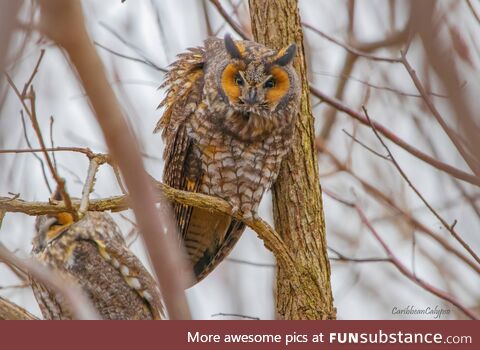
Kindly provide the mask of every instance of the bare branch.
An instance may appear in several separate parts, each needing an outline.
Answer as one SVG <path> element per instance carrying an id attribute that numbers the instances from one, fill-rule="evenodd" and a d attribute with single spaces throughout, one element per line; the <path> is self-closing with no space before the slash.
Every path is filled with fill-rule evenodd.
<path id="1" fill-rule="evenodd" d="M 148 66 L 158 71 L 160 71 L 166 73 L 167 71 L 168 70 L 157 65 L 150 60 L 145 58 L 138 58 L 120 53 L 101 44 L 95 41 L 94 40 L 94 44 L 99 47 L 116 56 L 119 57 L 132 61 L 140 63 Z"/>
<path id="2" fill-rule="evenodd" d="M 376 151 L 372 148 L 364 143 L 344 129 L 341 130 L 355 142 L 359 144 L 361 146 L 366 149 L 370 152 L 381 158 L 386 160 L 390 160 L 388 157 Z"/>
<path id="3" fill-rule="evenodd" d="M 457 135 L 454 134 L 451 129 L 446 123 L 441 115 L 431 100 L 419 79 L 415 71 L 412 67 L 407 59 L 405 52 L 402 51 L 402 55 L 401 59 L 404 66 L 412 80 L 417 89 L 422 96 L 425 103 L 439 124 L 455 146 L 458 151 L 467 164 L 474 173 L 478 176 L 480 176 L 480 168 L 476 163 L 475 159 L 468 154 L 458 139 Z"/>
<path id="4" fill-rule="evenodd" d="M 247 40 L 251 40 L 251 36 L 250 36 L 245 32 L 243 30 L 231 17 L 222 6 L 218 0 L 210 0 L 210 1 L 215 7 L 218 11 L 219 13 L 225 20 L 230 26 L 242 39 Z"/>
<path id="5" fill-rule="evenodd" d="M 35 66 L 29 78 L 25 84 L 21 94 L 23 97 L 27 96 L 27 93 L 29 88 L 33 81 L 33 80 L 38 72 L 39 68 L 45 53 L 45 51 L 46 50 L 42 49 L 40 50 L 40 54 Z"/>
<path id="6" fill-rule="evenodd" d="M 36 101 L 35 92 L 32 85 L 30 85 L 28 95 L 22 95 L 8 74 L 5 73 L 8 82 L 13 89 L 30 119 L 46 161 L 51 173 L 57 184 L 58 190 L 66 204 L 68 210 L 76 219 L 78 218 L 77 213 L 73 211 L 70 197 L 66 191 L 65 186 L 65 180 L 59 176 L 50 158 L 46 148 L 36 114 Z M 30 99 L 30 108 L 25 104 L 25 99 Z M 27 84 L 24 89 L 28 89 Z"/>
<path id="7" fill-rule="evenodd" d="M 5 218 L 6 211 L 4 210 L 0 210 L 0 229 L 1 229 L 3 222 L 4 216 Z"/>
<path id="8" fill-rule="evenodd" d="M 340 46 L 350 53 L 356 56 L 363 57 L 374 61 L 378 61 L 390 63 L 402 63 L 401 58 L 394 58 L 382 57 L 378 56 L 359 50 L 336 39 L 330 36 L 311 25 L 306 23 L 301 23 L 304 27 L 309 29 L 328 40 Z M 405 32 L 399 32 L 396 36 L 392 36 L 395 40 L 398 37 L 405 38 Z M 364 48 L 369 48 L 368 52 L 369 51 L 373 50 L 365 45 L 364 44 Z M 384 43 L 383 44 L 384 46 L 388 46 Z M 374 45 L 377 46 L 378 44 Z"/>
<path id="9" fill-rule="evenodd" d="M 47 177 L 44 163 L 42 159 L 37 154 L 33 153 L 34 157 L 39 161 L 41 168 L 43 178 L 46 185 L 50 193 L 54 192 L 53 191 L 51 187 Z M 20 110 L 22 126 L 24 137 L 29 148 L 31 151 L 32 147 L 28 137 L 28 133 L 27 131 L 26 124 L 23 112 L 23 110 Z M 38 151 L 43 152 L 43 149 Z"/>
<path id="10" fill-rule="evenodd" d="M 24 309 L 20 307 L 12 302 L 0 297 L 0 320 L 37 320 L 39 319 Z"/>
<path id="11" fill-rule="evenodd" d="M 473 4 L 472 4 L 471 0 L 466 0 L 466 1 L 471 12 L 474 16 L 477 22 L 480 24 L 480 17 L 479 15 L 474 8 Z"/>
<path id="12" fill-rule="evenodd" d="M 471 310 L 451 295 L 439 289 L 415 275 L 394 255 L 392 251 L 372 225 L 359 205 L 340 198 L 331 192 L 324 189 L 324 191 L 328 196 L 345 205 L 355 209 L 361 220 L 372 234 L 374 237 L 380 244 L 393 264 L 402 274 L 415 283 L 430 293 L 435 295 L 440 298 L 449 302 L 460 310 L 471 319 L 478 319 L 479 317 L 475 312 Z"/>
<path id="13" fill-rule="evenodd" d="M 347 172 L 356 180 L 360 183 L 367 193 L 368 193 L 379 202 L 386 205 L 404 218 L 412 227 L 429 236 L 441 245 L 448 252 L 453 254 L 470 267 L 478 274 L 480 274 L 480 265 L 470 259 L 461 252 L 452 246 L 447 240 L 424 224 L 417 219 L 407 211 L 397 205 L 391 196 L 387 195 L 375 186 L 359 176 L 350 169 L 347 164 L 343 163 L 322 143 L 317 138 L 317 147 L 323 152 L 329 156 L 337 168 L 338 170 Z"/>
<path id="14" fill-rule="evenodd" d="M 240 314 L 232 313 L 215 313 L 217 314 L 212 314 L 211 317 L 233 317 L 247 319 L 256 320 L 260 320 L 260 318 L 256 317 L 249 316 Z"/>
<path id="15" fill-rule="evenodd" d="M 398 163 L 388 147 L 382 138 L 377 131 L 373 123 L 371 123 L 371 127 L 375 135 L 378 139 L 388 154 L 391 161 L 397 169 L 400 174 L 411 188 L 421 200 L 425 205 L 432 213 L 452 235 L 469 253 L 478 263 L 480 263 L 480 259 L 476 253 L 472 249 L 462 238 L 456 231 L 454 228 L 454 225 L 449 225 L 438 213 L 428 202 L 413 184 Z M 365 107 L 363 108 L 366 117 L 370 122 L 370 118 L 367 111 Z"/>
<path id="16" fill-rule="evenodd" d="M 426 154 L 415 147 L 409 144 L 378 122 L 372 121 L 377 131 L 408 152 L 418 158 L 429 164 L 437 169 L 447 173 L 459 179 L 480 187 L 480 177 L 475 176 L 440 161 Z M 361 114 L 346 106 L 340 101 L 325 94 L 310 85 L 310 89 L 311 93 L 331 106 L 343 112 L 357 120 L 363 124 L 369 126 L 369 121 Z"/>

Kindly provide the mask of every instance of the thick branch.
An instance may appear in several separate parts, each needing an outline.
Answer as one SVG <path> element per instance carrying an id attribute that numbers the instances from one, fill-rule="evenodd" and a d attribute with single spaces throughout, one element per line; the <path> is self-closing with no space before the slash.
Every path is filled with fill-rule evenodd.
<path id="1" fill-rule="evenodd" d="M 0 298 L 0 320 L 37 320 L 39 319 L 24 309 L 13 303 L 1 297 Z"/>
<path id="2" fill-rule="evenodd" d="M 219 198 L 197 193 L 188 192 L 175 189 L 158 182 L 154 185 L 158 191 L 157 200 L 159 202 L 164 195 L 168 200 L 182 204 L 230 215 L 232 215 L 231 206 L 225 201 Z M 237 213 L 233 216 L 247 225 L 258 234 L 260 238 L 264 240 L 266 247 L 273 252 L 277 259 L 279 265 L 288 266 L 294 269 L 293 259 L 287 250 L 282 239 L 274 229 L 264 221 L 260 219 L 245 219 Z M 13 198 L 0 197 L 0 211 L 11 212 L 20 212 L 25 214 L 34 216 L 48 214 L 59 213 L 66 210 L 64 202 L 28 202 L 17 198 Z M 101 199 L 94 199 L 89 201 L 88 206 L 88 211 L 109 211 L 116 212 L 126 210 L 131 207 L 131 202 L 128 196 L 122 195 Z M 81 204 L 81 200 L 73 200 L 72 204 L 74 208 L 79 208 Z M 163 196 L 159 196 L 161 192 Z"/>

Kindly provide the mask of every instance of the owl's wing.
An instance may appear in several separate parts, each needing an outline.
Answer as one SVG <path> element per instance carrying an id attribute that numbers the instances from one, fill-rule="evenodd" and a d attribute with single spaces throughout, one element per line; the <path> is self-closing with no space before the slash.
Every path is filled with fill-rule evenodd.
<path id="1" fill-rule="evenodd" d="M 200 161 L 193 151 L 193 140 L 187 135 L 186 124 L 188 118 L 202 107 L 204 74 L 203 68 L 204 62 L 204 50 L 200 48 L 194 48 L 183 54 L 178 55 L 179 59 L 172 64 L 161 87 L 167 87 L 167 95 L 158 107 L 165 107 L 163 115 L 157 124 L 154 133 L 161 130 L 165 145 L 163 156 L 165 162 L 163 179 L 166 184 L 174 188 L 193 192 L 197 192 L 201 183 L 202 174 Z M 175 203 L 174 208 L 178 226 L 182 237 L 185 237 L 192 211 L 191 207 Z"/>
<path id="2" fill-rule="evenodd" d="M 206 108 L 203 97 L 204 75 L 204 61 L 205 53 L 203 49 L 197 48 L 183 54 L 179 55 L 179 60 L 173 63 L 162 86 L 168 88 L 166 97 L 159 105 L 165 107 L 164 113 L 157 125 L 155 132 L 162 130 L 165 143 L 164 157 L 165 161 L 163 181 L 168 185 L 175 188 L 192 192 L 198 192 L 203 180 L 203 175 L 200 158 L 195 151 L 193 141 L 187 134 L 186 125 L 189 117 L 196 113 L 202 113 Z M 230 251 L 244 230 L 244 225 L 234 220 L 229 216 L 175 203 L 174 208 L 177 222 L 183 241 L 191 262 L 197 282 L 203 278 L 217 266 Z"/>
<path id="3" fill-rule="evenodd" d="M 38 258 L 68 277 L 72 277 L 80 284 L 91 300 L 95 308 L 104 319 L 161 319 L 163 311 L 160 293 L 157 283 L 134 254 L 127 247 L 117 225 L 107 214 L 95 212 L 89 212 L 85 217 L 52 240 L 37 254 Z M 71 318 L 68 308 L 60 298 L 50 291 L 37 284 L 33 290 L 45 317 L 54 319 Z"/>

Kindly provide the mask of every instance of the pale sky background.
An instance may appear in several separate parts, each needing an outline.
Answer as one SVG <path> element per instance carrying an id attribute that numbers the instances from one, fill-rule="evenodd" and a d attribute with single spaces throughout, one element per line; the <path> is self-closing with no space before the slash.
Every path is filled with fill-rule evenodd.
<path id="1" fill-rule="evenodd" d="M 176 55 L 189 47 L 201 45 L 207 34 L 203 3 L 198 0 L 128 0 L 122 4 L 119 0 L 83 1 L 90 33 L 93 40 L 123 54 L 139 57 L 139 51 L 163 68 L 174 60 Z M 105 143 L 80 86 L 60 50 L 34 32 L 27 43 L 19 61 L 8 70 L 20 88 L 29 76 L 42 48 L 47 50 L 34 84 L 37 95 L 37 111 L 44 136 L 48 135 L 50 115 L 55 119 L 53 132 L 55 145 L 88 147 L 97 152 L 106 152 Z M 412 236 L 416 237 L 414 264 L 417 275 L 453 295 L 466 305 L 480 310 L 480 280 L 478 274 L 425 235 L 408 228 L 403 219 L 392 217 L 392 212 L 379 205 L 347 174 L 338 173 L 321 179 L 322 186 L 348 199 L 356 199 L 362 206 L 380 234 L 406 266 L 412 269 Z M 464 318 L 455 307 L 432 295 L 405 278 L 391 265 L 384 263 L 353 263 L 332 261 L 332 283 L 339 319 L 399 319 L 391 313 L 393 307 L 403 308 L 412 305 L 418 308 L 439 306 L 451 310 L 449 318 Z M 222 319 L 211 315 L 219 313 L 237 313 L 263 319 L 274 319 L 274 268 L 243 265 L 226 260 L 203 281 L 187 292 L 194 319 Z M 98 48 L 114 88 L 145 153 L 145 165 L 152 177 L 161 178 L 163 163 L 161 157 L 163 146 L 160 135 L 151 133 L 162 112 L 156 108 L 165 91 L 157 89 L 163 79 L 163 73 L 143 64 L 124 59 Z M 379 152 L 383 150 L 369 128 L 360 125 L 340 112 L 328 144 L 331 150 L 343 160 L 351 148 L 353 170 L 390 195 L 401 206 L 456 247 L 461 248 L 407 186 L 393 166 L 357 145 L 351 146 L 351 140 L 342 130 L 356 133 L 358 138 Z M 414 121 L 415 117 L 428 130 L 435 148 L 441 155 L 441 160 L 464 170 L 468 170 L 448 139 L 417 97 L 400 98 L 396 93 L 380 89 L 370 89 L 367 104 L 371 117 L 410 143 L 430 154 L 431 150 Z M 392 144 L 388 143 L 401 166 L 428 200 L 451 223 L 457 219 L 457 230 L 478 254 L 480 245 L 479 218 L 461 198 L 461 194 L 449 178 Z M 385 257 L 383 250 L 361 223 L 355 212 L 324 196 L 328 245 L 350 257 Z M 405 1 L 359 0 L 355 12 L 355 30 L 358 41 L 376 41 L 403 27 L 409 17 Z M 0 197 L 19 192 L 24 200 L 47 200 L 49 196 L 37 161 L 31 154 L 11 155 L 0 154 Z M 310 78 L 313 85 L 330 96 L 334 95 L 346 54 L 345 50 L 306 29 L 305 37 L 308 50 Z M 471 48 L 472 67 L 466 67 L 464 77 L 468 92 L 478 97 L 479 35 L 480 26 L 463 1 L 439 1 L 446 12 L 445 25 L 453 24 Z M 300 0 L 302 20 L 343 41 L 347 39 L 348 15 L 346 1 Z M 402 65 L 369 61 L 360 57 L 351 76 L 375 85 L 386 86 L 410 93 L 418 93 Z M 34 218 L 21 214 L 7 213 L 0 231 L 0 241 L 22 258 L 30 253 Z M 0 148 L 26 148 L 19 113 L 22 106 L 9 88 L 8 93 L 0 108 Z M 70 153 L 57 153 L 59 173 L 67 179 L 68 191 L 79 198 L 88 165 L 86 157 Z M 262 263 L 274 263 L 274 259 L 253 231 L 247 230 L 229 257 Z M 3 288 L 19 282 L 4 265 L 0 264 L 0 294 L 39 316 L 40 312 L 29 288 Z M 102 166 L 98 175 L 93 197 L 99 198 L 121 193 L 109 166 Z M 344 94 L 343 103 L 359 111 L 367 93 L 366 84 L 350 79 Z M 206 0 L 212 28 L 221 37 L 227 32 L 239 38 Z M 418 42 L 414 40 L 408 56 L 421 78 L 425 76 L 422 51 Z M 328 107 L 313 99 L 316 130 L 320 130 L 323 124 L 322 118 Z M 271 197 L 269 192 L 261 203 L 260 216 L 271 223 Z M 248 23 L 247 2 L 231 0 L 239 9 L 243 24 Z M 328 174 L 333 168 L 327 156 L 320 156 L 319 167 L 321 174 Z M 441 98 L 433 99 L 449 121 L 451 111 Z M 131 249 L 148 265 L 141 242 L 137 241 Z M 24 39 L 24 32 L 18 31 L 11 52 L 11 59 Z M 132 226 L 117 214 L 112 214 L 126 235 Z M 399 57 L 399 48 L 374 52 L 379 56 Z M 107 27 L 137 47 L 137 51 L 125 46 Z M 479 198 L 480 189 L 461 183 L 467 192 Z M 388 7 L 395 2 L 395 24 L 391 26 Z M 32 128 L 27 124 L 28 135 L 33 145 L 38 145 Z M 232 13 L 231 2 L 222 0 L 222 4 Z M 28 18 L 29 8 L 22 12 L 22 19 Z M 434 84 L 431 89 L 440 93 L 438 86 Z M 1 97 L 6 89 L 3 85 L 0 90 Z"/>

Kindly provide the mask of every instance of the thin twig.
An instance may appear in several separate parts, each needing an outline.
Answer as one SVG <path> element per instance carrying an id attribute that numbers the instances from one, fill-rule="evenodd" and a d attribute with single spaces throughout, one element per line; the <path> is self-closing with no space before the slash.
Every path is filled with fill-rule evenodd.
<path id="1" fill-rule="evenodd" d="M 46 149 L 39 148 L 35 149 L 31 148 L 27 149 L 6 149 L 0 150 L 0 154 L 4 154 L 25 153 L 38 153 L 46 151 L 51 152 L 72 152 L 81 153 L 85 155 L 89 158 L 93 158 L 102 155 L 108 158 L 108 155 L 99 153 L 97 154 L 93 152 L 88 148 L 76 147 L 56 147 L 52 148 L 44 148 Z"/>
<path id="2" fill-rule="evenodd" d="M 368 194 L 369 194 L 377 201 L 387 205 L 390 208 L 402 216 L 412 227 L 429 236 L 442 246 L 447 251 L 453 254 L 470 267 L 478 274 L 480 274 L 480 265 L 473 261 L 453 246 L 444 238 L 425 225 L 408 212 L 397 205 L 390 195 L 387 195 L 371 183 L 368 182 L 355 173 L 348 167 L 346 163 L 341 162 L 326 146 L 317 139 L 317 146 L 323 153 L 327 154 L 336 166 L 338 170 L 347 172 L 356 180 L 358 181 Z"/>
<path id="3" fill-rule="evenodd" d="M 401 51 L 401 60 L 404 66 L 412 80 L 417 89 L 422 96 L 425 103 L 435 118 L 449 138 L 455 146 L 458 151 L 469 167 L 477 176 L 480 176 L 480 169 L 475 160 L 472 156 L 470 156 L 461 143 L 458 138 L 447 124 L 444 119 L 431 100 L 419 79 L 415 71 L 409 62 L 404 51 Z"/>
<path id="4" fill-rule="evenodd" d="M 238 9 L 243 2 L 244 1 L 240 0 L 235 4 L 233 4 L 233 10 L 228 17 L 231 18 L 232 18 L 232 22 L 233 20 L 233 16 L 238 14 Z M 228 23 L 229 22 L 225 21 L 220 26 L 213 34 L 215 36 L 217 36 L 219 33 Z M 210 35 L 212 35 L 211 33 Z M 242 31 L 243 33 L 243 30 Z"/>
<path id="5" fill-rule="evenodd" d="M 341 79 L 350 80 L 372 88 L 378 90 L 382 90 L 396 94 L 401 96 L 417 98 L 422 98 L 422 95 L 399 90 L 400 89 L 393 88 L 389 86 L 383 86 L 375 84 L 365 80 L 360 79 L 356 77 L 350 75 L 340 74 L 330 74 L 326 72 L 314 71 L 313 74 L 318 75 L 334 78 Z M 429 95 L 440 98 L 446 99 L 449 97 L 448 95 L 435 92 L 428 92 Z"/>
<path id="6" fill-rule="evenodd" d="M 210 0 L 210 1 L 215 7 L 219 13 L 225 20 L 236 33 L 244 40 L 251 40 L 251 37 L 245 32 L 243 30 L 232 18 L 226 11 L 222 6 L 218 0 Z"/>
<path id="7" fill-rule="evenodd" d="M 234 263 L 239 264 L 252 266 L 257 267 L 261 267 L 272 268 L 276 267 L 276 264 L 272 263 L 261 263 L 253 262 L 241 259 L 233 258 L 227 258 L 224 260 Z"/>
<path id="8" fill-rule="evenodd" d="M 116 56 L 122 58 L 132 61 L 144 64 L 158 71 L 160 71 L 166 73 L 168 70 L 157 65 L 150 60 L 145 58 L 142 58 L 142 59 L 127 55 L 120 53 L 101 44 L 95 41 L 94 40 L 94 44 L 99 47 Z"/>
<path id="9" fill-rule="evenodd" d="M 341 198 L 329 191 L 324 189 L 324 191 L 328 196 L 345 205 L 355 209 L 361 220 L 384 250 L 394 266 L 406 277 L 421 287 L 425 290 L 438 297 L 449 302 L 460 310 L 470 318 L 474 319 L 478 319 L 479 317 L 476 313 L 461 303 L 456 298 L 414 275 L 394 254 L 372 225 L 362 209 L 358 204 L 350 202 Z"/>
<path id="10" fill-rule="evenodd" d="M 240 314 L 232 313 L 215 313 L 217 314 L 212 314 L 211 317 L 234 317 L 246 319 L 256 320 L 260 320 L 260 318 L 256 317 L 249 316 Z"/>
<path id="11" fill-rule="evenodd" d="M 5 218 L 6 211 L 4 210 L 0 210 L 0 229 L 1 229 L 3 222 L 4 216 Z"/>
<path id="12" fill-rule="evenodd" d="M 376 151 L 372 148 L 368 146 L 353 135 L 344 129 L 341 130 L 355 142 L 359 144 L 361 146 L 377 156 L 386 160 L 389 160 L 389 158 L 379 152 Z"/>
<path id="13" fill-rule="evenodd" d="M 350 53 L 356 56 L 363 57 L 374 61 L 378 61 L 390 63 L 402 63 L 401 58 L 394 58 L 382 57 L 378 56 L 365 52 L 359 50 L 336 39 L 332 37 L 320 30 L 311 25 L 306 23 L 301 23 L 304 27 L 309 29 L 328 40 L 340 46 Z"/>
<path id="14" fill-rule="evenodd" d="M 367 263 L 376 262 L 387 262 L 391 263 L 393 261 L 389 258 L 379 258 L 375 257 L 367 258 L 356 258 L 348 257 L 336 250 L 330 247 L 327 248 L 339 257 L 329 257 L 330 260 L 338 261 L 343 262 Z"/>
<path id="15" fill-rule="evenodd" d="M 470 10 L 474 16 L 477 22 L 480 24 L 480 17 L 479 15 L 474 8 L 473 3 L 472 5 L 471 0 L 466 0 L 469 8 L 470 8 Z"/>
<path id="16" fill-rule="evenodd" d="M 50 122 L 49 127 L 50 133 L 50 146 L 51 148 L 55 148 L 54 140 L 53 135 L 53 130 L 54 120 L 53 116 L 50 116 Z M 53 152 L 52 151 L 52 156 L 54 167 L 58 173 L 58 171 L 56 157 L 55 153 Z"/>
<path id="17" fill-rule="evenodd" d="M 60 193 L 64 202 L 66 203 L 67 211 L 71 212 L 75 219 L 77 219 L 77 213 L 73 211 L 70 197 L 66 191 L 65 186 L 65 180 L 59 176 L 55 169 L 47 151 L 43 138 L 36 114 L 35 96 L 35 92 L 32 85 L 30 85 L 29 91 L 27 96 L 22 95 L 17 88 L 13 81 L 7 73 L 5 73 L 7 80 L 9 84 L 13 89 L 15 93 L 19 99 L 24 109 L 28 115 L 30 119 L 46 161 L 52 175 L 56 182 Z M 30 103 L 30 110 L 25 102 L 25 99 L 29 99 Z"/>
<path id="18" fill-rule="evenodd" d="M 422 160 L 428 164 L 459 179 L 480 187 L 480 177 L 467 173 L 459 169 L 442 162 L 428 155 L 417 148 L 409 144 L 378 122 L 372 121 L 373 124 L 380 133 L 405 150 L 416 157 Z M 310 89 L 311 93 L 331 106 L 343 112 L 357 120 L 363 124 L 368 126 L 371 124 L 364 116 L 345 105 L 337 99 L 330 97 L 310 85 Z"/>
<path id="19" fill-rule="evenodd" d="M 388 147 L 381 136 L 380 136 L 373 123 L 370 123 L 372 129 L 375 135 L 378 139 L 388 154 L 390 160 L 394 165 L 402 177 L 407 183 L 409 186 L 421 200 L 425 205 L 432 213 L 452 235 L 469 253 L 478 263 L 480 263 L 480 259 L 476 253 L 472 249 L 462 238 L 456 231 L 454 228 L 454 225 L 449 225 L 438 213 L 423 196 L 413 184 L 398 163 Z M 370 118 L 368 112 L 365 107 L 362 107 L 366 117 L 370 122 Z"/>
<path id="20" fill-rule="evenodd" d="M 100 22 L 99 24 L 109 32 L 113 35 L 126 46 L 131 49 L 141 57 L 145 61 L 141 61 L 141 63 L 143 63 L 159 71 L 165 72 L 166 70 L 155 63 L 149 58 L 144 54 L 143 54 L 139 48 L 125 39 L 118 33 L 112 28 L 104 22 Z M 108 49 L 104 46 L 100 46 L 104 49 L 111 52 L 113 55 L 114 51 L 110 49 Z M 96 45 L 100 45 L 101 44 L 95 43 Z M 122 58 L 126 58 L 128 57 L 124 57 Z"/>
<path id="21" fill-rule="evenodd" d="M 0 290 L 17 289 L 21 289 L 26 288 L 31 286 L 31 283 L 26 282 L 28 283 L 15 284 L 17 285 L 0 286 Z"/>
<path id="22" fill-rule="evenodd" d="M 29 88 L 33 81 L 33 80 L 38 72 L 40 65 L 45 53 L 45 50 L 41 48 L 40 53 L 39 58 L 38 58 L 35 66 L 29 78 L 25 84 L 21 94 L 21 96 L 25 98 L 27 94 Z"/>
<path id="23" fill-rule="evenodd" d="M 118 185 L 122 193 L 122 194 L 126 195 L 127 193 L 127 191 L 123 183 L 123 181 L 118 168 L 119 167 L 114 164 L 113 163 L 112 168 Z"/>
<path id="24" fill-rule="evenodd" d="M 39 161 L 41 168 L 43 178 L 46 185 L 50 193 L 54 192 L 53 191 L 49 182 L 48 179 L 46 172 L 44 163 L 42 159 L 35 153 L 33 153 L 33 156 Z M 23 112 L 23 110 L 20 111 L 21 117 L 22 126 L 24 137 L 29 148 L 31 150 L 33 149 L 29 140 L 27 131 L 26 124 Z M 39 151 L 43 152 L 43 149 Z"/>

